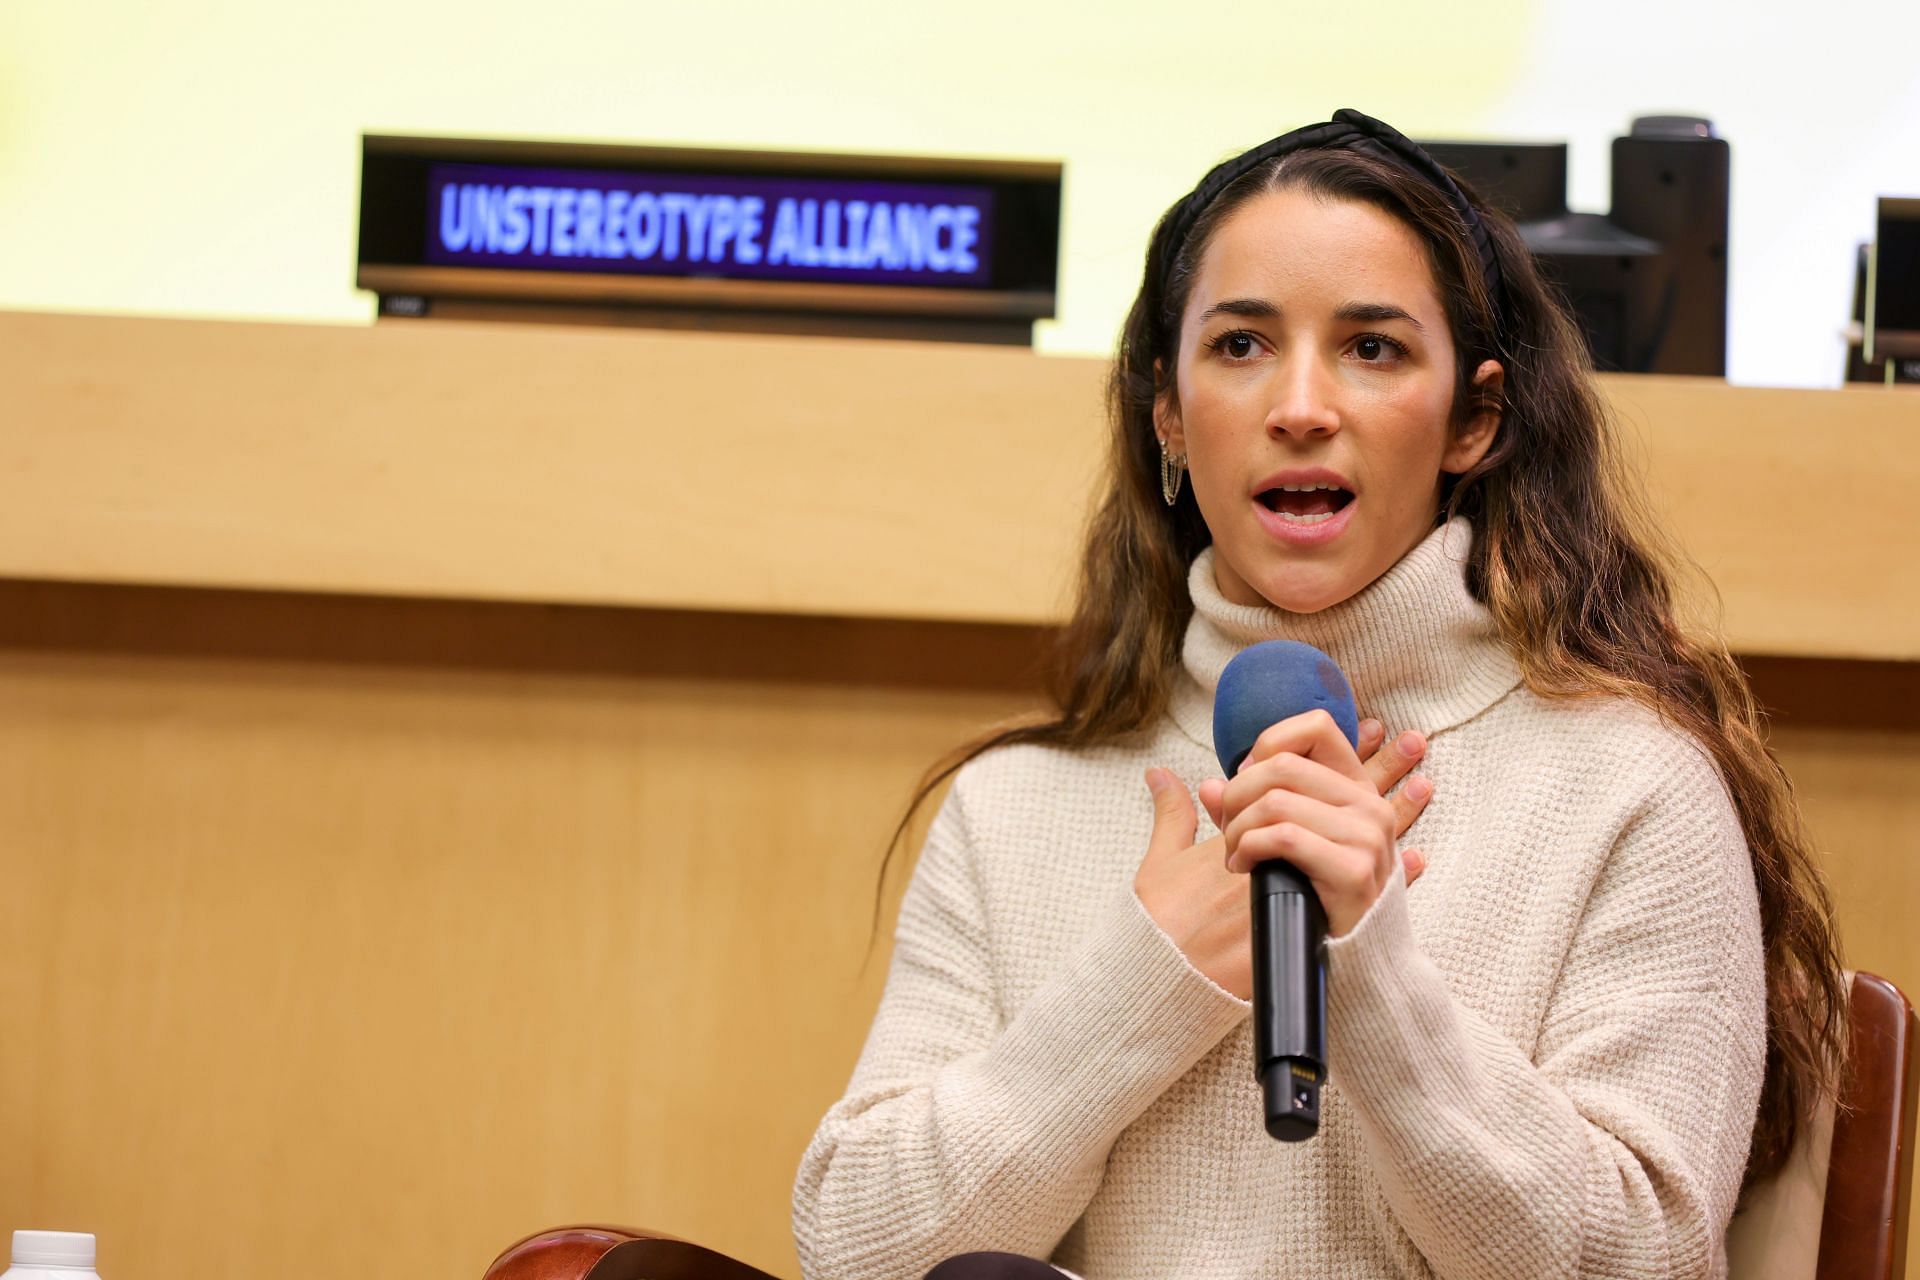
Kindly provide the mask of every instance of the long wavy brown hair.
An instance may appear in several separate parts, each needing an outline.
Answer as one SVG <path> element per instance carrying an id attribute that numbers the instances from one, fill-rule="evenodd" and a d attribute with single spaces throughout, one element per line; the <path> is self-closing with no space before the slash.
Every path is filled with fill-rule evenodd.
<path id="1" fill-rule="evenodd" d="M 1111 428 L 1108 488 L 1087 528 L 1074 613 L 1058 637 L 1047 683 L 1057 714 L 994 731 L 959 748 L 928 770 L 888 848 L 892 857 L 924 802 L 963 764 L 993 747 L 1020 742 L 1082 748 L 1139 733 L 1164 713 L 1192 606 L 1187 587 L 1188 566 L 1211 539 L 1189 488 L 1170 509 L 1161 498 L 1155 397 L 1171 397 L 1180 324 L 1198 263 L 1221 220 L 1258 193 L 1290 189 L 1371 205 L 1406 223 L 1426 246 L 1458 353 L 1453 414 L 1456 426 L 1475 408 L 1470 375 L 1487 358 L 1505 368 L 1500 430 L 1478 466 L 1445 484 L 1440 519 L 1464 514 L 1475 531 L 1466 571 L 1470 591 L 1488 606 L 1533 692 L 1550 698 L 1620 695 L 1643 703 L 1699 740 L 1717 766 L 1744 828 L 1758 888 L 1767 975 L 1767 1063 L 1746 1178 L 1749 1187 L 1779 1169 L 1818 1094 L 1832 1090 L 1844 1053 L 1846 995 L 1831 906 L 1786 775 L 1766 743 L 1763 718 L 1740 668 L 1718 638 L 1680 625 L 1673 582 L 1685 562 L 1660 538 L 1615 447 L 1584 339 L 1560 294 L 1542 278 L 1512 222 L 1460 183 L 1491 235 L 1504 281 L 1504 300 L 1491 297 L 1461 216 L 1434 185 L 1395 162 L 1345 150 L 1298 151 L 1253 169 L 1212 200 L 1180 245 L 1169 245 L 1171 210 L 1155 227 L 1139 292 L 1126 319 L 1108 388 Z"/>

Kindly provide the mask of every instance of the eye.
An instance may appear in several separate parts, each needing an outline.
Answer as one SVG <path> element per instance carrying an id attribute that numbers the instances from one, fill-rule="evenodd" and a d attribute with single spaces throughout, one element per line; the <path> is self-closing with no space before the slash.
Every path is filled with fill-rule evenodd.
<path id="1" fill-rule="evenodd" d="M 1257 339 L 1249 332 L 1242 330 L 1233 330 L 1220 335 L 1207 343 L 1209 349 L 1222 354 L 1230 361 L 1238 362 L 1246 360 L 1254 354 L 1257 348 Z"/>
<path id="2" fill-rule="evenodd" d="M 1359 360 L 1366 363 L 1388 363 L 1407 354 L 1407 348 L 1396 340 L 1381 334 L 1364 334 L 1354 342 L 1352 350 Z"/>

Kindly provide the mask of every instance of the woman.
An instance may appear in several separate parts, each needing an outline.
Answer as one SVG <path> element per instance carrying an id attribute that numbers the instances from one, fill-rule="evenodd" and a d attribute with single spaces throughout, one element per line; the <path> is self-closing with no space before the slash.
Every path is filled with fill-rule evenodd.
<path id="1" fill-rule="evenodd" d="M 1841 990 L 1829 906 L 1741 674 L 1721 648 L 1682 636 L 1666 573 L 1630 526 L 1581 340 L 1511 227 L 1385 124 L 1345 111 L 1221 165 L 1158 223 L 1113 375 L 1113 485 L 1089 532 L 1078 609 L 1064 636 L 1057 718 L 997 734 L 964 752 L 902 905 L 889 985 L 847 1094 L 822 1121 L 795 1186 L 796 1241 L 810 1278 L 912 1277 L 955 1255 L 992 1251 L 1043 1258 L 1090 1277 L 1723 1274 L 1723 1233 L 1744 1184 L 1778 1168 L 1837 1048 Z M 1282 856 L 1312 879 L 1329 916 L 1329 1080 L 1314 1141 L 1282 1145 L 1265 1136 L 1251 1064 L 1246 870 Z M 1343 666 L 1370 721 L 1358 753 L 1318 714 L 1281 722 L 1228 782 L 1212 778 L 1209 708 L 1221 667 L 1246 644 L 1283 635 L 1317 644 Z"/>

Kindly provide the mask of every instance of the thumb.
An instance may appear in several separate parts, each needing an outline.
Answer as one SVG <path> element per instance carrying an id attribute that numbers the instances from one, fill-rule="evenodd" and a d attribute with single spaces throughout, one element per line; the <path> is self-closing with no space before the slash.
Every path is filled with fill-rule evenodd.
<path id="1" fill-rule="evenodd" d="M 1151 768 L 1146 771 L 1146 781 L 1153 797 L 1154 819 L 1148 855 L 1176 853 L 1192 847 L 1197 827 L 1197 817 L 1192 801 L 1184 784 L 1167 769 Z"/>

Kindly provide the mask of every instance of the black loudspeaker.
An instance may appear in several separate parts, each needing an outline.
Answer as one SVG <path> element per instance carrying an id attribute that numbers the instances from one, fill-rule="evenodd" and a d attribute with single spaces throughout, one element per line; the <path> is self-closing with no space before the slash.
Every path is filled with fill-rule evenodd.
<path id="1" fill-rule="evenodd" d="M 1663 251 L 1629 293 L 1630 329 L 1623 367 L 1641 372 L 1724 376 L 1726 361 L 1726 314 L 1730 188 L 1730 154 L 1727 142 L 1714 136 L 1709 122 L 1689 118 L 1653 117 L 1636 120 L 1629 135 L 1612 143 L 1612 222 L 1623 230 L 1659 244 Z"/>
<path id="2" fill-rule="evenodd" d="M 1662 116 L 1635 119 L 1629 135 L 1612 142 L 1612 209 L 1608 215 L 1567 211 L 1564 201 L 1566 144 L 1425 143 L 1436 159 L 1465 178 L 1487 200 L 1511 213 L 1544 275 L 1566 293 L 1588 341 L 1596 367 L 1607 371 L 1725 376 L 1731 152 L 1706 119 Z"/>

